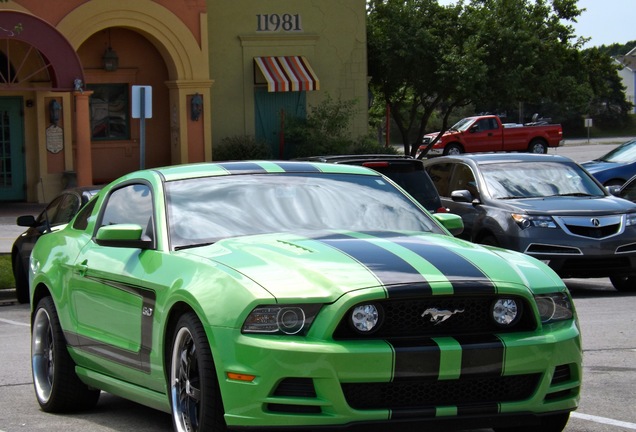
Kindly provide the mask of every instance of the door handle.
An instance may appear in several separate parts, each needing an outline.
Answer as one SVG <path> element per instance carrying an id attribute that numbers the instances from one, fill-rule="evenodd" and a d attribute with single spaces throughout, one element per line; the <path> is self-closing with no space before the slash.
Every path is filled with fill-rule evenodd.
<path id="1" fill-rule="evenodd" d="M 80 263 L 76 264 L 75 268 L 79 275 L 83 277 L 84 276 L 86 275 L 88 268 L 87 260 L 85 260 Z"/>

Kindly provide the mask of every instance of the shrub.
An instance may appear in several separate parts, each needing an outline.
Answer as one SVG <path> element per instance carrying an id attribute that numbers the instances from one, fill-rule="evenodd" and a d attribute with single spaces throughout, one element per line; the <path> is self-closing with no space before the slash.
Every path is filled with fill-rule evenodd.
<path id="1" fill-rule="evenodd" d="M 213 152 L 213 159 L 216 161 L 243 160 L 256 160 L 271 159 L 271 152 L 266 142 L 258 141 L 252 136 L 245 135 L 243 136 L 233 136 L 222 139 L 220 144 L 214 147 Z"/>

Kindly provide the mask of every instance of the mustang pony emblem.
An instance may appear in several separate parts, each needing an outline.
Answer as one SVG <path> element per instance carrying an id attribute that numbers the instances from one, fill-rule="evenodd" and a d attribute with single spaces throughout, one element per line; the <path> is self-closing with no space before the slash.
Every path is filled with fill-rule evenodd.
<path id="1" fill-rule="evenodd" d="M 429 314 L 431 316 L 430 321 L 436 325 L 441 323 L 447 320 L 452 316 L 459 313 L 463 313 L 465 309 L 461 309 L 449 310 L 445 309 L 429 308 L 422 313 L 421 317 L 425 317 Z"/>

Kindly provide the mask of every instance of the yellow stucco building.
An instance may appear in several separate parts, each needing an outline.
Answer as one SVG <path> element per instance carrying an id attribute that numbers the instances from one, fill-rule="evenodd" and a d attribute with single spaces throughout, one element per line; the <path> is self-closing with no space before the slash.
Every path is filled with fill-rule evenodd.
<path id="1" fill-rule="evenodd" d="M 214 160 L 214 146 L 227 136 L 252 135 L 279 149 L 283 115 L 303 115 L 326 96 L 358 101 L 359 110 L 352 127 L 353 137 L 367 132 L 367 101 L 365 3 L 360 0 L 310 2 L 286 0 L 275 1 L 239 0 L 232 2 L 196 0 L 58 0 L 50 3 L 39 0 L 13 0 L 0 3 L 0 180 L 0 201 L 45 202 L 67 186 L 104 183 L 138 168 Z M 152 111 L 136 117 L 133 109 L 140 104 L 140 88 Z"/>

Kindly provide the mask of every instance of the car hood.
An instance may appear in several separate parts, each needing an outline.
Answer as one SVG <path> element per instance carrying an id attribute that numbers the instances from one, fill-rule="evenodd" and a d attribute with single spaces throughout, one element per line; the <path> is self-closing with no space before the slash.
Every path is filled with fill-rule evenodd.
<path id="1" fill-rule="evenodd" d="M 571 197 L 562 196 L 558 197 L 552 197 L 506 200 L 498 200 L 499 205 L 496 206 L 513 212 L 515 211 L 536 214 L 543 214 L 565 216 L 565 215 L 584 216 L 615 214 L 621 214 L 636 210 L 636 204 L 627 201 L 622 199 L 610 196 L 602 197 Z"/>
<path id="2" fill-rule="evenodd" d="M 485 247 L 444 235 L 416 233 L 376 232 L 359 233 L 355 232 L 337 233 L 330 232 L 321 235 L 303 236 L 285 233 L 251 236 L 222 240 L 213 245 L 185 251 L 206 258 L 235 270 L 258 284 L 278 299 L 301 301 L 308 298 L 330 302 L 350 292 L 374 287 L 407 296 L 425 293 L 448 294 L 469 288 L 497 290 L 505 286 L 509 290 L 527 293 L 529 285 L 536 289 L 552 289 L 562 286 L 561 280 L 547 267 L 530 257 L 515 252 Z"/>
<path id="3" fill-rule="evenodd" d="M 601 161 L 594 160 L 586 162 L 580 164 L 591 174 L 599 172 L 616 168 L 621 166 L 625 164 L 621 164 L 612 162 L 607 162 Z"/>

